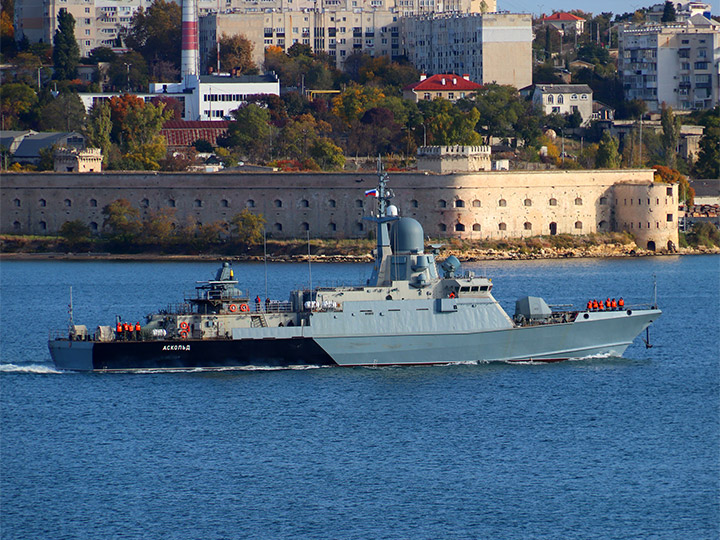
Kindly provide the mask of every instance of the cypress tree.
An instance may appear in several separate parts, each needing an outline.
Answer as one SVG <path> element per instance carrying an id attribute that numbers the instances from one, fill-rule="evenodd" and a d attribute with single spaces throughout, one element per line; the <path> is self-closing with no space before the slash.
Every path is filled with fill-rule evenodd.
<path id="1" fill-rule="evenodd" d="M 664 9 L 662 17 L 660 22 L 676 22 L 676 11 L 674 5 L 671 1 L 667 0 L 664 5 Z"/>
<path id="2" fill-rule="evenodd" d="M 61 9 L 58 14 L 58 28 L 55 33 L 54 38 L 53 60 L 54 64 L 54 73 L 53 78 L 60 80 L 69 80 L 77 77 L 77 67 L 79 63 L 80 55 L 79 47 L 74 33 L 75 23 L 74 17 L 64 9 Z"/>

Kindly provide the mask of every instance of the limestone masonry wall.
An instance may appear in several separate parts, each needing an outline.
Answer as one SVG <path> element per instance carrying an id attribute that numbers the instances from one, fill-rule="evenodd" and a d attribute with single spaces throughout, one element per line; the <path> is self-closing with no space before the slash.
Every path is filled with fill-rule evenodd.
<path id="1" fill-rule="evenodd" d="M 373 172 L 351 173 L 108 173 L 5 173 L 0 180 L 0 232 L 7 234 L 55 234 L 65 221 L 82 220 L 95 232 L 102 229 L 104 206 L 120 198 L 126 199 L 145 216 L 160 209 L 174 209 L 177 224 L 192 219 L 200 223 L 227 221 L 247 207 L 265 217 L 269 233 L 276 238 L 312 236 L 334 238 L 368 236 L 369 224 L 361 219 L 374 211 L 376 200 L 363 194 L 376 185 L 376 176 Z M 588 171 L 501 171 L 451 174 L 391 173 L 389 185 L 395 193 L 393 201 L 403 215 L 419 219 L 429 236 L 480 239 L 496 239 L 551 234 L 585 234 L 598 231 L 629 230 L 645 243 L 654 241 L 658 248 L 665 247 L 669 239 L 677 244 L 677 187 L 653 183 L 653 170 L 592 170 Z M 624 200 L 651 199 L 652 204 L 625 205 Z M 674 215 L 672 222 L 658 219 L 670 214 Z M 672 197 L 666 194 L 669 187 L 674 191 Z"/>

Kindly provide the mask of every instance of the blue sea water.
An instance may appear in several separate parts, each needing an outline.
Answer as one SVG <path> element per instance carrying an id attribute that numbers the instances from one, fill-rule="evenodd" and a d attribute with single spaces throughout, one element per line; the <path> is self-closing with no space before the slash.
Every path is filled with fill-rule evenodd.
<path id="1" fill-rule="evenodd" d="M 83 374 L 56 372 L 46 347 L 48 330 L 66 326 L 69 286 L 73 287 L 75 322 L 92 326 L 112 323 L 117 313 L 132 321 L 181 298 L 199 280 L 214 276 L 215 263 L 0 262 L 0 539 L 151 538 L 184 539 L 471 539 L 475 538 L 530 539 L 718 539 L 720 531 L 720 256 L 597 260 L 491 262 L 466 266 L 493 278 L 495 297 L 512 313 L 516 297 L 536 293 L 552 303 L 583 305 L 591 297 L 624 296 L 629 304 L 652 300 L 652 275 L 657 274 L 658 301 L 665 314 L 651 328 L 651 350 L 638 339 L 621 358 L 599 358 L 544 365 L 491 364 L 400 368 L 326 368 L 295 370 L 252 370 L 212 373 Z M 270 264 L 269 296 L 284 299 L 289 288 L 308 284 L 306 265 Z M 362 282 L 370 269 L 365 265 L 313 264 L 313 283 Z M 263 264 L 235 264 L 235 273 L 251 295 L 266 296 Z"/>

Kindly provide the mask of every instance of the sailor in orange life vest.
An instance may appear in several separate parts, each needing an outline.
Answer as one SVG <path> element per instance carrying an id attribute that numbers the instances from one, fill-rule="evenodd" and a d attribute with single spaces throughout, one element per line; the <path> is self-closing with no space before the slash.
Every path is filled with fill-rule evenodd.
<path id="1" fill-rule="evenodd" d="M 613 310 L 616 310 L 617 308 L 617 303 L 615 298 L 613 298 L 611 302 L 611 306 Z"/>
<path id="2" fill-rule="evenodd" d="M 592 302 L 590 299 L 587 304 L 587 310 L 590 311 L 592 310 Z"/>
<path id="3" fill-rule="evenodd" d="M 141 327 L 139 322 L 136 322 L 135 329 L 135 336 L 136 340 L 140 341 L 141 331 Z"/>
<path id="4" fill-rule="evenodd" d="M 116 339 L 121 340 L 123 337 L 123 327 L 121 323 L 119 322 L 118 321 L 116 328 Z"/>
<path id="5" fill-rule="evenodd" d="M 620 297 L 620 299 L 618 301 L 618 306 L 620 309 L 624 308 L 624 301 L 622 297 Z"/>

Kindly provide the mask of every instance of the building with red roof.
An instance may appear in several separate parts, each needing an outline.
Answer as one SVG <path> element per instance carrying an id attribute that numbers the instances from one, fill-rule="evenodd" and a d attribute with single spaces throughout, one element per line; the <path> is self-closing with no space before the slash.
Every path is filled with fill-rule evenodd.
<path id="1" fill-rule="evenodd" d="M 465 74 L 462 77 L 454 74 L 438 74 L 428 77 L 423 73 L 418 82 L 406 86 L 403 90 L 403 98 L 412 100 L 416 103 L 421 100 L 430 100 L 440 98 L 453 102 L 466 97 L 482 88 L 481 84 L 470 81 L 469 75 Z"/>
<path id="2" fill-rule="evenodd" d="M 195 121 L 171 120 L 164 123 L 160 133 L 166 140 L 168 149 L 173 150 L 185 149 L 191 146 L 198 140 L 203 139 L 211 143 L 213 147 L 217 146 L 217 138 L 227 133 L 229 121 Z"/>
<path id="3" fill-rule="evenodd" d="M 584 28 L 585 19 L 569 13 L 563 12 L 556 12 L 549 16 L 544 16 L 540 19 L 543 25 L 550 26 L 561 32 L 566 32 L 571 31 L 579 34 L 583 32 Z"/>

